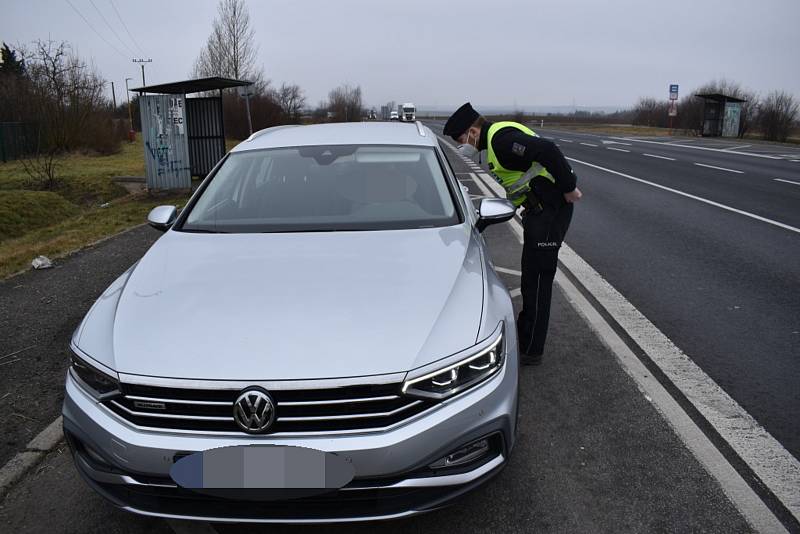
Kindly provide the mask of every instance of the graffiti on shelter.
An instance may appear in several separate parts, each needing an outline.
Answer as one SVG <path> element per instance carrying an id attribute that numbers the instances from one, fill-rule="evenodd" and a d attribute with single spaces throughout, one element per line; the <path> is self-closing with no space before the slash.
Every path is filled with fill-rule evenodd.
<path id="1" fill-rule="evenodd" d="M 145 138 L 145 153 L 149 160 L 147 165 L 148 175 L 148 184 L 157 187 L 174 179 L 188 178 L 189 167 L 186 146 L 186 135 L 184 117 L 184 102 L 183 97 L 160 95 L 146 97 L 146 112 L 141 113 L 147 120 L 147 134 Z M 167 182 L 155 178 L 165 178 Z"/>

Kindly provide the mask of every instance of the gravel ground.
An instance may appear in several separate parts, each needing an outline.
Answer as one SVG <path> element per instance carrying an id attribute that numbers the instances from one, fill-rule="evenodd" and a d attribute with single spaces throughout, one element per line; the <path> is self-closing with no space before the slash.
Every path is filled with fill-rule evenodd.
<path id="1" fill-rule="evenodd" d="M 112 281 L 139 259 L 161 234 L 143 225 L 54 262 L 54 267 L 46 270 L 31 270 L 0 282 L 0 426 L 3 430 L 0 440 L 0 466 L 7 461 L 60 414 L 63 397 L 63 386 L 69 352 L 69 343 L 72 333 L 95 300 Z"/>

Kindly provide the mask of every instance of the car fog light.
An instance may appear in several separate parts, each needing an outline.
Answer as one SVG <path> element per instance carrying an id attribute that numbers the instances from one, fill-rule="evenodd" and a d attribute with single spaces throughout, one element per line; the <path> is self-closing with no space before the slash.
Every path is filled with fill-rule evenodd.
<path id="1" fill-rule="evenodd" d="M 484 456 L 489 450 L 489 439 L 481 439 L 461 448 L 429 465 L 430 469 L 440 469 L 450 467 L 455 467 L 467 464 Z"/>

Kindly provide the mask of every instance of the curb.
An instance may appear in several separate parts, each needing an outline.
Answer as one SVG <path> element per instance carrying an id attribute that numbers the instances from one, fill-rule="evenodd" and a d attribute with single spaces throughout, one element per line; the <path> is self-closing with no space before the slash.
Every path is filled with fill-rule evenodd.
<path id="1" fill-rule="evenodd" d="M 57 447 L 63 440 L 62 419 L 60 415 L 28 443 L 25 450 L 16 454 L 13 458 L 0 468 L 0 499 L 3 499 L 13 486 L 19 481 L 51 451 Z"/>

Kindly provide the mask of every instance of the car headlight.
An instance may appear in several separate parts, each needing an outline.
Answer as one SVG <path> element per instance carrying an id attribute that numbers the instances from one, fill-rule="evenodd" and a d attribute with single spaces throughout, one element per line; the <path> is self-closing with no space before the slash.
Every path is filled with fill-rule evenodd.
<path id="1" fill-rule="evenodd" d="M 119 383 L 116 374 L 111 375 L 106 371 L 102 370 L 97 366 L 92 364 L 86 359 L 80 357 L 73 352 L 71 356 L 70 369 L 71 374 L 83 388 L 100 401 L 119 394 Z"/>
<path id="2" fill-rule="evenodd" d="M 475 352 L 443 367 L 420 376 L 406 380 L 403 385 L 402 391 L 405 395 L 437 399 L 443 399 L 461 392 L 484 381 L 498 372 L 505 362 L 504 328 L 502 322 L 487 342 L 483 341 Z"/>

